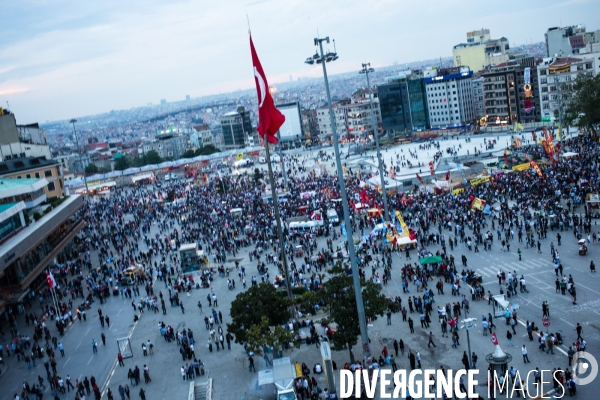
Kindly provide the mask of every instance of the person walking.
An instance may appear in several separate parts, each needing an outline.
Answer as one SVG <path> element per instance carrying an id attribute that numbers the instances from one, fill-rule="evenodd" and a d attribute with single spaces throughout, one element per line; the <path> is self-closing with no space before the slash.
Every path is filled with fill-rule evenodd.
<path id="1" fill-rule="evenodd" d="M 410 330 L 411 334 L 414 333 L 414 324 L 412 318 L 409 317 L 408 319 L 408 323 Z"/>
<path id="2" fill-rule="evenodd" d="M 391 310 L 388 309 L 387 314 L 386 312 L 387 318 L 387 325 L 391 325 L 391 318 L 392 314 Z"/>
<path id="3" fill-rule="evenodd" d="M 524 363 L 529 363 L 530 361 L 528 357 L 528 353 L 525 345 L 523 343 L 522 348 L 522 352 Z"/>
<path id="4" fill-rule="evenodd" d="M 472 368 L 475 369 L 476 369 L 476 365 L 478 360 L 478 357 L 475 352 L 472 352 L 471 358 Z"/>
<path id="5" fill-rule="evenodd" d="M 120 395 L 121 399 L 121 400 L 125 400 L 125 391 L 122 385 L 119 385 L 118 391 Z"/>
<path id="6" fill-rule="evenodd" d="M 118 359 L 118 364 L 119 366 L 123 366 L 124 367 L 123 357 L 121 353 L 122 352 L 119 352 L 117 357 Z"/>
<path id="7" fill-rule="evenodd" d="M 145 392 L 143 388 L 140 388 L 139 395 L 140 399 L 142 400 L 146 400 Z"/>
<path id="8" fill-rule="evenodd" d="M 254 360 L 252 356 L 250 356 L 248 357 L 249 365 L 249 371 L 253 371 L 256 372 L 254 362 Z"/>
<path id="9" fill-rule="evenodd" d="M 57 347 L 60 352 L 62 357 L 63 355 L 63 358 L 65 354 L 64 353 L 64 344 L 63 346 L 62 342 L 59 342 L 57 346 Z"/>
<path id="10" fill-rule="evenodd" d="M 462 360 L 461 360 L 466 370 L 468 370 L 470 369 L 469 360 L 469 356 L 468 356 L 466 351 L 464 351 L 463 354 Z"/>
<path id="11" fill-rule="evenodd" d="M 93 338 L 92 341 L 92 345 L 94 355 L 96 352 L 97 354 L 97 343 Z"/>
<path id="12" fill-rule="evenodd" d="M 106 341 L 106 337 L 104 333 L 102 331 L 101 335 L 101 339 L 103 343 L 103 345 L 107 344 L 105 343 Z"/>
<path id="13" fill-rule="evenodd" d="M 436 347 L 435 343 L 433 341 L 433 335 L 431 331 L 430 330 L 428 337 L 428 349 L 432 344 L 435 348 Z"/>
<path id="14" fill-rule="evenodd" d="M 506 335 L 508 342 L 507 346 L 513 346 L 512 339 L 513 336 L 510 331 L 507 330 L 507 334 Z"/>
<path id="15" fill-rule="evenodd" d="M 393 345 L 395 353 L 396 358 L 398 356 L 398 352 L 399 348 L 397 339 L 394 339 Z"/>
<path id="16" fill-rule="evenodd" d="M 580 323 L 577 323 L 577 325 L 575 329 L 577 334 L 577 339 L 575 340 L 583 340 L 582 336 L 583 330 L 582 325 L 581 327 Z"/>

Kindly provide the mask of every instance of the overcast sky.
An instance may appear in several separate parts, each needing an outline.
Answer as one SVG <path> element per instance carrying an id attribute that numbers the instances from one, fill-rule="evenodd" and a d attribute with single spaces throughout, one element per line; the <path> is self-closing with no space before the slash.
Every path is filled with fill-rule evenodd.
<path id="1" fill-rule="evenodd" d="M 169 101 L 183 100 L 188 93 L 192 97 L 249 88 L 254 85 L 248 39 L 246 13 L 249 17 L 254 42 L 270 84 L 289 80 L 289 76 L 320 76 L 320 67 L 303 64 L 306 57 L 314 53 L 313 38 L 319 35 L 335 38 L 340 59 L 329 67 L 330 74 L 358 70 L 362 62 L 369 61 L 374 67 L 451 55 L 452 46 L 466 40 L 466 32 L 484 27 L 491 29 L 492 38 L 507 37 L 512 45 L 543 41 L 546 29 L 553 26 L 585 24 L 588 30 L 600 29 L 600 0 L 463 1 L 363 0 L 326 1 L 322 0 L 168 0 L 107 0 L 100 2 L 54 0 L 20 0 L 0 2 L 0 107 L 5 107 L 7 100 L 19 123 L 45 122 L 158 103 L 162 99 Z"/>

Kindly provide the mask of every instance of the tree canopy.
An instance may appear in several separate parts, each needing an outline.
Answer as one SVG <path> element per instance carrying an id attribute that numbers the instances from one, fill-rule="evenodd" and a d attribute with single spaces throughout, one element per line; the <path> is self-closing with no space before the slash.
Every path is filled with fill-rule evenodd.
<path id="1" fill-rule="evenodd" d="M 261 355 L 265 346 L 273 348 L 273 354 L 287 348 L 289 343 L 294 342 L 295 346 L 299 348 L 299 343 L 295 342 L 295 333 L 282 325 L 270 326 L 268 318 L 266 316 L 262 316 L 260 322 L 251 326 L 247 333 L 247 350 L 255 353 Z"/>
<path id="2" fill-rule="evenodd" d="M 347 267 L 343 266 L 342 262 L 338 261 L 333 268 L 328 271 L 331 275 L 330 279 L 323 283 L 322 289 L 316 292 L 316 296 L 329 305 L 330 316 L 329 320 L 337 324 L 337 330 L 331 340 L 332 349 L 337 351 L 347 348 L 350 353 L 351 360 L 353 358 L 352 347 L 357 344 L 360 333 L 360 329 L 352 276 L 346 273 Z M 369 281 L 361 281 L 363 301 L 366 317 L 374 320 L 383 315 L 389 304 L 388 300 L 381 292 L 381 286 Z"/>
<path id="3" fill-rule="evenodd" d="M 268 326 L 277 326 L 287 323 L 290 319 L 290 310 L 291 302 L 287 297 L 285 292 L 277 291 L 273 285 L 268 283 L 263 283 L 258 285 L 250 287 L 247 291 L 239 293 L 231 304 L 230 314 L 232 318 L 232 322 L 227 325 L 228 330 L 234 337 L 236 343 L 242 344 L 248 340 L 248 331 L 255 325 L 259 325 L 263 322 L 262 317 L 266 317 Z"/>
<path id="4" fill-rule="evenodd" d="M 88 174 L 93 174 L 97 173 L 99 169 L 98 168 L 94 163 L 89 163 L 85 168 L 85 173 Z"/>
<path id="5" fill-rule="evenodd" d="M 576 79 L 573 88 L 574 92 L 566 107 L 564 119 L 564 125 L 568 126 L 575 122 L 579 128 L 590 130 L 595 136 L 597 133 L 597 128 L 600 123 L 600 74 L 594 77 L 590 77 L 584 74 L 579 74 Z"/>
<path id="6" fill-rule="evenodd" d="M 114 169 L 119 171 L 123 171 L 130 167 L 130 161 L 128 157 L 124 156 L 122 156 L 116 160 L 114 165 Z"/>

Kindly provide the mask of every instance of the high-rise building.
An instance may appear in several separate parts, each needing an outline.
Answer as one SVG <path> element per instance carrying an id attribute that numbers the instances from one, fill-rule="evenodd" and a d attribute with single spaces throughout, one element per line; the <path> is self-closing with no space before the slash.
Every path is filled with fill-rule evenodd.
<path id="1" fill-rule="evenodd" d="M 453 48 L 454 67 L 458 67 L 465 66 L 474 71 L 482 70 L 486 66 L 499 64 L 508 60 L 509 42 L 507 38 L 503 37 L 499 39 L 490 39 L 490 32 L 488 28 L 475 31 L 467 32 L 467 42 L 456 45 Z"/>
<path id="2" fill-rule="evenodd" d="M 252 136 L 253 129 L 250 117 L 250 112 L 246 111 L 244 107 L 238 107 L 237 111 L 232 111 L 225 114 L 221 117 L 221 124 L 224 146 L 224 150 L 228 150 L 245 147 L 249 137 Z"/>
<path id="3" fill-rule="evenodd" d="M 314 109 L 302 110 L 301 113 L 302 119 L 303 133 L 306 139 L 310 139 L 315 138 L 320 134 L 318 121 L 317 116 L 317 110 L 313 108 Z"/>
<path id="4" fill-rule="evenodd" d="M 423 80 L 425 84 L 430 123 L 432 128 L 457 128 L 464 127 L 469 124 L 473 123 L 476 118 L 475 109 L 473 99 L 472 77 L 473 73 L 468 67 L 459 67 L 461 68 L 440 69 L 432 68 L 425 71 L 425 76 Z"/>
<path id="5" fill-rule="evenodd" d="M 378 86 L 378 93 L 383 131 L 391 137 L 398 135 L 410 135 L 413 130 L 417 131 L 429 129 L 430 125 L 425 86 L 421 72 L 407 70 L 387 79 L 388 83 Z"/>
<path id="6" fill-rule="evenodd" d="M 535 61 L 533 56 L 509 61 L 488 69 L 482 73 L 483 81 L 483 92 L 485 113 L 482 123 L 488 126 L 508 126 L 517 122 L 524 123 L 540 121 L 539 94 L 537 87 L 537 73 Z"/>
<path id="7" fill-rule="evenodd" d="M 473 105 L 476 119 L 481 119 L 485 114 L 484 108 L 483 85 L 483 77 L 479 75 L 475 76 L 475 74 L 472 78 L 473 101 Z"/>

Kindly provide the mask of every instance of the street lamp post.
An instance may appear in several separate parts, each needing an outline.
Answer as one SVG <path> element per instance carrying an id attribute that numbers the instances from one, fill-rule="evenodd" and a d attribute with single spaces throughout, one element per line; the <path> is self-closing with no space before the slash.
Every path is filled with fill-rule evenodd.
<path id="1" fill-rule="evenodd" d="M 472 352 L 471 354 L 470 340 L 469 331 L 475 327 L 475 321 L 478 319 L 474 318 L 467 318 L 463 320 L 464 327 L 466 331 L 467 335 L 468 353 L 468 359 L 469 367 L 473 369 L 471 357 Z"/>
<path id="2" fill-rule="evenodd" d="M 378 135 L 378 127 L 373 104 L 373 91 L 372 93 L 369 77 L 369 73 L 374 71 L 374 69 L 370 67 L 370 63 L 363 63 L 362 66 L 363 69 L 358 72 L 361 74 L 365 74 L 366 76 L 369 93 L 370 107 L 374 132 L 376 147 L 379 171 L 383 196 L 384 208 L 384 212 L 386 221 L 391 221 L 388 206 L 386 187 L 384 178 L 383 161 L 380 150 Z"/>
<path id="3" fill-rule="evenodd" d="M 89 196 L 89 192 L 86 175 L 85 170 L 81 156 L 82 155 L 78 152 L 79 163 L 82 170 L 85 188 L 86 190 L 86 196 Z M 69 121 L 72 125 L 77 147 L 79 146 L 77 132 L 75 128 L 75 124 L 77 121 L 76 119 L 72 119 Z"/>
<path id="4" fill-rule="evenodd" d="M 348 198 L 346 190 L 345 179 L 343 175 L 334 115 L 331 98 L 326 68 L 326 62 L 336 61 L 339 58 L 336 52 L 324 54 L 322 42 L 329 42 L 329 37 L 325 38 L 314 38 L 314 45 L 319 46 L 320 54 L 316 53 L 304 62 L 308 64 L 322 64 L 326 92 L 327 96 L 335 157 L 336 157 L 337 175 L 342 199 L 342 203 L 344 214 L 344 222 L 347 234 L 348 251 L 352 270 L 353 283 L 357 308 L 358 319 L 363 350 L 363 359 L 370 365 L 371 356 L 366 319 L 363 301 L 358 267 L 353 239 L 353 231 L 350 222 L 350 215 L 348 207 Z"/>

